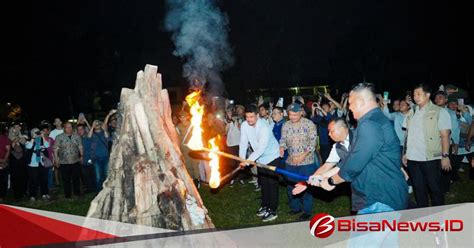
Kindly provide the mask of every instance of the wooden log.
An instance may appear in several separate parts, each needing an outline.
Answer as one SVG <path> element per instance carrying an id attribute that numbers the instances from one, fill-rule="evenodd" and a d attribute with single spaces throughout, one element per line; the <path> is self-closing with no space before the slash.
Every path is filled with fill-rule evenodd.
<path id="1" fill-rule="evenodd" d="M 193 230 L 214 227 L 200 196 L 191 178 L 187 173 L 182 154 L 179 148 L 178 137 L 171 119 L 171 109 L 167 91 L 162 89 L 161 75 L 157 71 L 157 66 L 146 65 L 145 70 L 137 73 L 135 89 L 123 89 L 121 93 L 119 116 L 119 136 L 114 142 L 110 156 L 108 176 L 103 185 L 103 189 L 91 203 L 87 216 L 111 220 L 176 230 Z"/>

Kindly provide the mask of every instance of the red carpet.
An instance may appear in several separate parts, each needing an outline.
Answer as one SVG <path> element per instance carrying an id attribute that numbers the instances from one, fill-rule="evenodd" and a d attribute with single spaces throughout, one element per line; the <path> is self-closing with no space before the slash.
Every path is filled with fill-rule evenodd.
<path id="1" fill-rule="evenodd" d="M 115 238 L 116 236 L 86 228 L 80 226 L 57 220 L 47 217 L 31 213 L 3 205 L 0 205 L 0 248 L 40 245 L 69 242 L 101 239 L 110 238 Z"/>

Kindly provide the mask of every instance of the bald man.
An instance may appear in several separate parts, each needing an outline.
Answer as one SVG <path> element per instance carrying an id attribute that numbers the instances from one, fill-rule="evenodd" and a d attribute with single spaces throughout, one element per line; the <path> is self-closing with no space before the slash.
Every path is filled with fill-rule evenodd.
<path id="1" fill-rule="evenodd" d="M 337 164 L 346 158 L 351 147 L 353 142 L 353 135 L 346 122 L 344 118 L 336 118 L 330 122 L 328 126 L 329 134 L 332 140 L 336 142 L 333 146 L 328 157 L 324 163 L 321 167 L 317 169 L 311 177 L 311 180 L 315 180 L 311 184 L 317 184 L 314 186 L 320 186 L 321 180 L 325 177 L 329 177 L 335 174 L 339 171 L 339 168 L 335 168 Z M 298 184 L 295 188 L 292 193 L 295 195 L 299 194 L 308 188 L 304 182 Z M 332 190 L 333 187 L 329 187 L 328 190 Z"/>
<path id="2" fill-rule="evenodd" d="M 323 188 L 331 190 L 336 185 L 346 181 L 351 182 L 352 193 L 356 195 L 358 199 L 357 205 L 353 206 L 353 210 L 358 211 L 358 214 L 363 214 L 385 212 L 406 209 L 408 201 L 408 187 L 400 167 L 401 162 L 399 141 L 393 128 L 393 124 L 387 119 L 377 104 L 375 95 L 373 85 L 368 83 L 360 83 L 354 87 L 350 93 L 349 99 L 350 109 L 353 113 L 355 119 L 358 120 L 358 127 L 354 136 L 354 142 L 345 160 L 337 164 L 339 168 L 338 173 L 330 177 L 324 178 L 320 183 Z"/>

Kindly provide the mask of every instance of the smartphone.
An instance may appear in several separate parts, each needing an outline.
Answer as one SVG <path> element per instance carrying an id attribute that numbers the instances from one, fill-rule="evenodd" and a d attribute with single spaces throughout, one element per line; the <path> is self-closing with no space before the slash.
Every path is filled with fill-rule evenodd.
<path id="1" fill-rule="evenodd" d="M 458 105 L 463 106 L 464 104 L 464 99 L 463 98 L 459 98 L 458 100 L 457 98 Z"/>
<path id="2" fill-rule="evenodd" d="M 283 107 L 284 99 L 283 97 L 279 97 L 278 101 L 276 105 L 278 107 Z"/>
<path id="3" fill-rule="evenodd" d="M 234 104 L 234 100 L 229 100 L 229 104 Z"/>
<path id="4" fill-rule="evenodd" d="M 390 92 L 386 91 L 383 93 L 383 97 L 384 101 L 388 101 L 389 93 Z"/>

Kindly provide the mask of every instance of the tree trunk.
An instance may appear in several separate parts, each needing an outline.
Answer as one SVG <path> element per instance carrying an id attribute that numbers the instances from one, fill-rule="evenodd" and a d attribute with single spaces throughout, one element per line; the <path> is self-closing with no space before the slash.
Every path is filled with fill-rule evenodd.
<path id="1" fill-rule="evenodd" d="M 107 180 L 103 183 L 103 189 L 91 203 L 88 216 L 98 218 L 176 230 L 190 230 L 214 227 L 200 196 L 194 184 L 185 167 L 183 157 L 178 144 L 178 137 L 171 116 L 171 109 L 167 90 L 162 88 L 161 74 L 157 73 L 157 66 L 146 65 L 145 70 L 137 73 L 135 90 L 123 88 L 121 94 L 119 113 L 119 136 L 114 142 L 110 158 Z"/>

